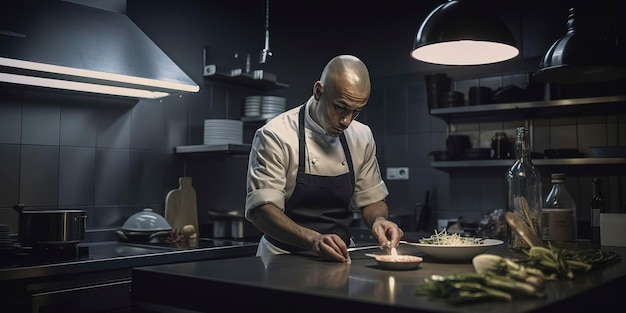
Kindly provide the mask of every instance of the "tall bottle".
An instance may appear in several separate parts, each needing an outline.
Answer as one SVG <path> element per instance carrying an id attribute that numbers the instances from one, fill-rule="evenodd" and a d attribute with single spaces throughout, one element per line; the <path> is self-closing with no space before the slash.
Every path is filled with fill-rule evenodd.
<path id="1" fill-rule="evenodd" d="M 555 173 L 551 175 L 552 187 L 544 202 L 542 217 L 542 235 L 544 244 L 550 244 L 557 247 L 575 247 L 577 239 L 577 229 L 576 206 L 575 201 L 566 188 L 565 183 L 565 174 L 561 173 Z"/>
<path id="2" fill-rule="evenodd" d="M 601 178 L 594 178 L 592 186 L 592 198 L 590 206 L 591 214 L 591 241 L 592 247 L 597 249 L 601 247 L 601 240 L 600 233 L 601 235 L 600 224 L 600 213 L 606 213 L 606 200 L 602 197 L 601 188 Z"/>
<path id="3" fill-rule="evenodd" d="M 529 130 L 525 127 L 518 127 L 516 131 L 515 151 L 516 155 L 516 159 L 514 163 L 508 170 L 506 174 L 507 211 L 513 212 L 524 220 L 532 233 L 531 235 L 541 238 L 541 223 L 542 201 L 541 175 L 539 170 L 533 162 L 531 158 L 531 151 Z M 510 250 L 525 250 L 530 248 L 529 246 L 518 233 L 507 227 L 507 245 Z"/>

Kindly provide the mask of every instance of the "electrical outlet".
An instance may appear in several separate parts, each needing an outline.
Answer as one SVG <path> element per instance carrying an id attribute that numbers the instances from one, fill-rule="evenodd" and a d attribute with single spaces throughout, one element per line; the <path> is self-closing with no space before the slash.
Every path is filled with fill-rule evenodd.
<path id="1" fill-rule="evenodd" d="M 386 176 L 388 180 L 408 180 L 409 178 L 409 171 L 408 167 L 395 167 L 393 168 L 387 168 L 387 174 Z"/>

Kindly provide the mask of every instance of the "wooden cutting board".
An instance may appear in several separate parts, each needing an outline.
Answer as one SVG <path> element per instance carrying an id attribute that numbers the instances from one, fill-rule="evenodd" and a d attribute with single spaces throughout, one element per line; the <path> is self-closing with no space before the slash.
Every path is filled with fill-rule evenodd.
<path id="1" fill-rule="evenodd" d="M 179 188 L 169 191 L 165 200 L 165 218 L 175 232 L 180 232 L 185 225 L 194 225 L 197 234 L 200 237 L 198 225 L 197 200 L 195 190 L 192 185 L 192 177 L 179 177 Z"/>

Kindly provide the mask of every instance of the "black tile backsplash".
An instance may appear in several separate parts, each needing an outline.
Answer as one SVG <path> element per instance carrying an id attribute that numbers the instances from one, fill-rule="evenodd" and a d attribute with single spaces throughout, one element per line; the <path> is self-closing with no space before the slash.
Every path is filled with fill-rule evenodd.
<path id="1" fill-rule="evenodd" d="M 96 146 L 100 148 L 113 148 L 128 149 L 130 145 L 131 117 L 132 106 L 116 105 L 112 105 L 108 106 L 103 104 L 98 106 L 97 121 L 97 129 Z"/>
<path id="2" fill-rule="evenodd" d="M 107 205 L 124 204 L 129 203 L 130 198 L 129 194 L 130 190 L 130 151 L 127 149 L 96 149 L 96 156 L 95 179 L 95 206 Z"/>
<path id="3" fill-rule="evenodd" d="M 130 202 L 134 204 L 147 205 L 152 204 L 161 200 L 162 196 L 160 187 L 162 174 L 161 171 L 161 153 L 151 151 L 131 150 L 130 153 Z"/>
<path id="4" fill-rule="evenodd" d="M 19 202 L 28 206 L 37 207 L 41 206 L 50 207 L 55 207 L 58 202 L 59 170 L 59 146 L 21 145 L 21 156 L 19 164 L 20 172 L 20 180 L 19 184 L 20 188 Z"/>
<path id="5" fill-rule="evenodd" d="M 95 176 L 96 154 L 96 149 L 92 147 L 72 147 L 60 146 L 59 171 L 59 207 L 81 206 L 90 207 L 95 205 Z"/>
<path id="6" fill-rule="evenodd" d="M 46 99 L 45 95 L 37 93 L 30 93 L 25 94 L 24 101 L 22 123 L 22 135 L 21 144 L 46 145 L 59 145 L 60 137 L 60 106 L 58 97 Z M 38 127 L 30 127 L 30 125 L 35 125 Z"/>
<path id="7" fill-rule="evenodd" d="M 396 88 L 390 88 L 385 91 L 385 112 L 384 116 L 385 126 L 385 131 L 387 135 L 407 134 L 408 128 L 407 99 L 407 87 L 400 87 Z"/>
<path id="8" fill-rule="evenodd" d="M 0 208 L 9 208 L 18 203 L 19 199 L 19 180 L 20 170 L 19 166 L 20 162 L 20 145 L 12 144 L 0 144 L 0 192 Z"/>
<path id="9" fill-rule="evenodd" d="M 144 100 L 135 105 L 132 110 L 131 120 L 130 145 L 130 149 L 141 149 L 160 150 L 161 148 L 163 132 L 163 104 L 158 100 Z"/>
<path id="10" fill-rule="evenodd" d="M 61 106 L 60 141 L 60 145 L 65 146 L 90 147 L 96 147 L 97 121 L 97 105 L 85 105 L 85 103 L 73 99 L 70 101 L 64 101 Z"/>
<path id="11" fill-rule="evenodd" d="M 0 143 L 9 143 L 18 144 L 21 142 L 22 124 L 22 94 L 11 89 L 4 84 L 0 84 L 0 94 L 2 95 L 0 98 Z"/>
<path id="12" fill-rule="evenodd" d="M 171 97 L 162 100 L 163 104 L 163 126 L 161 138 L 163 151 L 171 153 L 175 148 L 177 146 L 187 145 L 189 136 L 188 124 L 189 106 L 193 98 L 185 96 L 180 97 Z"/>

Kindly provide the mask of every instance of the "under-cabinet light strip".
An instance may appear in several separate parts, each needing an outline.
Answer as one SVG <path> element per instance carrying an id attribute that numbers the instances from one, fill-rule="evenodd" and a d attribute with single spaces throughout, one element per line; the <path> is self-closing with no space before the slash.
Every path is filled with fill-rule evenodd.
<path id="1" fill-rule="evenodd" d="M 174 91 L 199 92 L 199 86 L 159 80 L 111 73 L 55 65 L 0 57 L 0 65 L 9 67 L 18 68 L 36 71 L 60 74 L 111 81 L 112 82 L 129 83 L 149 87 L 155 87 L 167 89 Z"/>
<path id="2" fill-rule="evenodd" d="M 54 88 L 77 91 L 88 92 L 112 95 L 144 98 L 151 99 L 161 98 L 169 95 L 169 93 L 138 89 L 101 85 L 71 81 L 37 77 L 20 75 L 14 74 L 0 73 L 0 82 L 6 82 L 33 86 Z"/>

